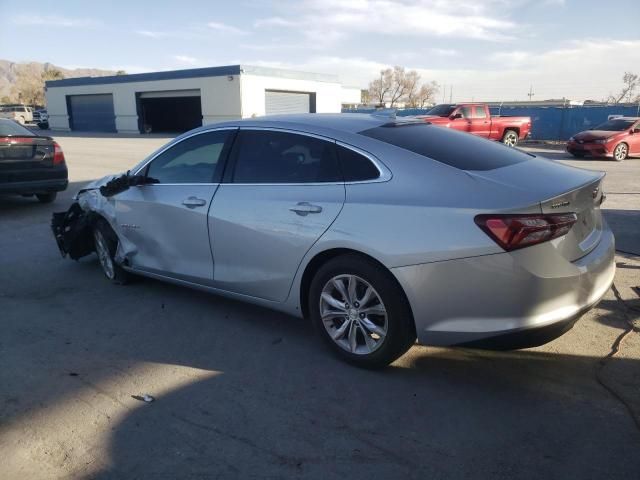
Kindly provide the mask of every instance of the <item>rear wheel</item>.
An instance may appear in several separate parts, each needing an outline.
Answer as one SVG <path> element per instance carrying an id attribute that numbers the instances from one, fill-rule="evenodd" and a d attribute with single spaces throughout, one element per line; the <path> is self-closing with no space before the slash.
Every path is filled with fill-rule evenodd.
<path id="1" fill-rule="evenodd" d="M 312 281 L 309 294 L 310 315 L 315 326 L 319 333 L 336 354 L 353 364 L 366 368 L 381 368 L 391 363 L 405 353 L 415 341 L 416 335 L 411 310 L 402 290 L 388 271 L 371 261 L 355 255 L 342 255 L 331 260 L 320 268 Z"/>
<path id="2" fill-rule="evenodd" d="M 628 147 L 626 143 L 621 143 L 616 146 L 614 150 L 613 155 L 614 160 L 618 161 L 622 161 L 626 159 L 628 155 Z"/>
<path id="3" fill-rule="evenodd" d="M 504 133 L 502 140 L 502 143 L 508 146 L 514 147 L 518 144 L 519 137 L 517 132 L 513 130 L 506 130 Z"/>
<path id="4" fill-rule="evenodd" d="M 37 199 L 42 203 L 51 203 L 55 200 L 57 196 L 57 192 L 47 192 L 49 193 L 44 193 L 36 194 Z"/>
<path id="5" fill-rule="evenodd" d="M 573 156 L 577 158 L 584 158 L 585 156 L 585 154 L 580 152 L 570 152 L 572 156 Z"/>
<path id="6" fill-rule="evenodd" d="M 107 222 L 102 219 L 98 219 L 95 224 L 93 230 L 94 244 L 95 250 L 97 255 L 103 272 L 110 281 L 117 284 L 126 284 L 129 278 L 128 273 L 117 264 L 114 257 L 117 249 L 118 242 L 117 237 Z"/>

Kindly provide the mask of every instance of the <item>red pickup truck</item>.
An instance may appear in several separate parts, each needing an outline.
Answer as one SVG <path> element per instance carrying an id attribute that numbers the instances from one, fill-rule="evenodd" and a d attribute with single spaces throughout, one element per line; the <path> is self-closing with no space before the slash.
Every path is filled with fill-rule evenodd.
<path id="1" fill-rule="evenodd" d="M 464 103 L 460 104 L 441 104 L 434 107 L 425 114 L 417 117 L 429 123 L 467 132 L 482 137 L 498 141 L 510 146 L 514 146 L 529 135 L 531 127 L 531 118 L 523 116 L 491 116 L 489 108 L 486 104 Z"/>

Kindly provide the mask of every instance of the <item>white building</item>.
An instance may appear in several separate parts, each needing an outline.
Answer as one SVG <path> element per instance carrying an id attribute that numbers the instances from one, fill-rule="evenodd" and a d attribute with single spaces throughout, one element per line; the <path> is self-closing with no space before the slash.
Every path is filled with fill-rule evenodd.
<path id="1" fill-rule="evenodd" d="M 50 127 L 55 130 L 104 131 L 128 133 L 151 132 L 174 132 L 185 131 L 201 125 L 226 120 L 281 113 L 340 113 L 343 96 L 348 92 L 343 92 L 337 76 L 242 65 L 226 66 L 114 76 L 73 78 L 46 82 L 46 96 Z"/>

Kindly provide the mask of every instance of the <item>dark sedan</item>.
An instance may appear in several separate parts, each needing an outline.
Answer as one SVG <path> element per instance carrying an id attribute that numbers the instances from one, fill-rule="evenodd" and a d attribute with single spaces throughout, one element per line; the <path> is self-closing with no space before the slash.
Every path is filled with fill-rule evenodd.
<path id="1" fill-rule="evenodd" d="M 50 203 L 56 198 L 57 192 L 65 190 L 68 184 L 68 173 L 63 150 L 51 137 L 38 136 L 28 129 L 11 120 L 0 119 L 0 193 L 12 193 L 27 196 L 35 195 L 41 203 Z"/>

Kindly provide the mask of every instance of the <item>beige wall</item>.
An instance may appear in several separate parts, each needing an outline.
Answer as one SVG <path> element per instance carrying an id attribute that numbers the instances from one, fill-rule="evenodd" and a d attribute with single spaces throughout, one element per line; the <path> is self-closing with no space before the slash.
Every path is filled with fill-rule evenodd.
<path id="1" fill-rule="evenodd" d="M 273 77 L 244 74 L 241 77 L 242 118 L 249 118 L 253 116 L 265 116 L 265 90 L 277 90 L 301 92 L 316 92 L 316 113 L 339 113 L 341 109 L 341 87 L 339 83 L 335 83 Z"/>
<path id="2" fill-rule="evenodd" d="M 239 76 L 232 76 L 232 81 L 226 76 L 219 77 L 208 77 L 111 84 L 61 87 L 49 87 L 46 92 L 47 106 L 51 128 L 55 130 L 69 130 L 69 119 L 66 102 L 66 95 L 95 94 L 113 94 L 116 129 L 122 133 L 138 133 L 138 116 L 136 110 L 136 93 L 156 91 L 183 90 L 199 89 L 201 93 L 203 124 L 240 118 L 240 85 Z"/>

